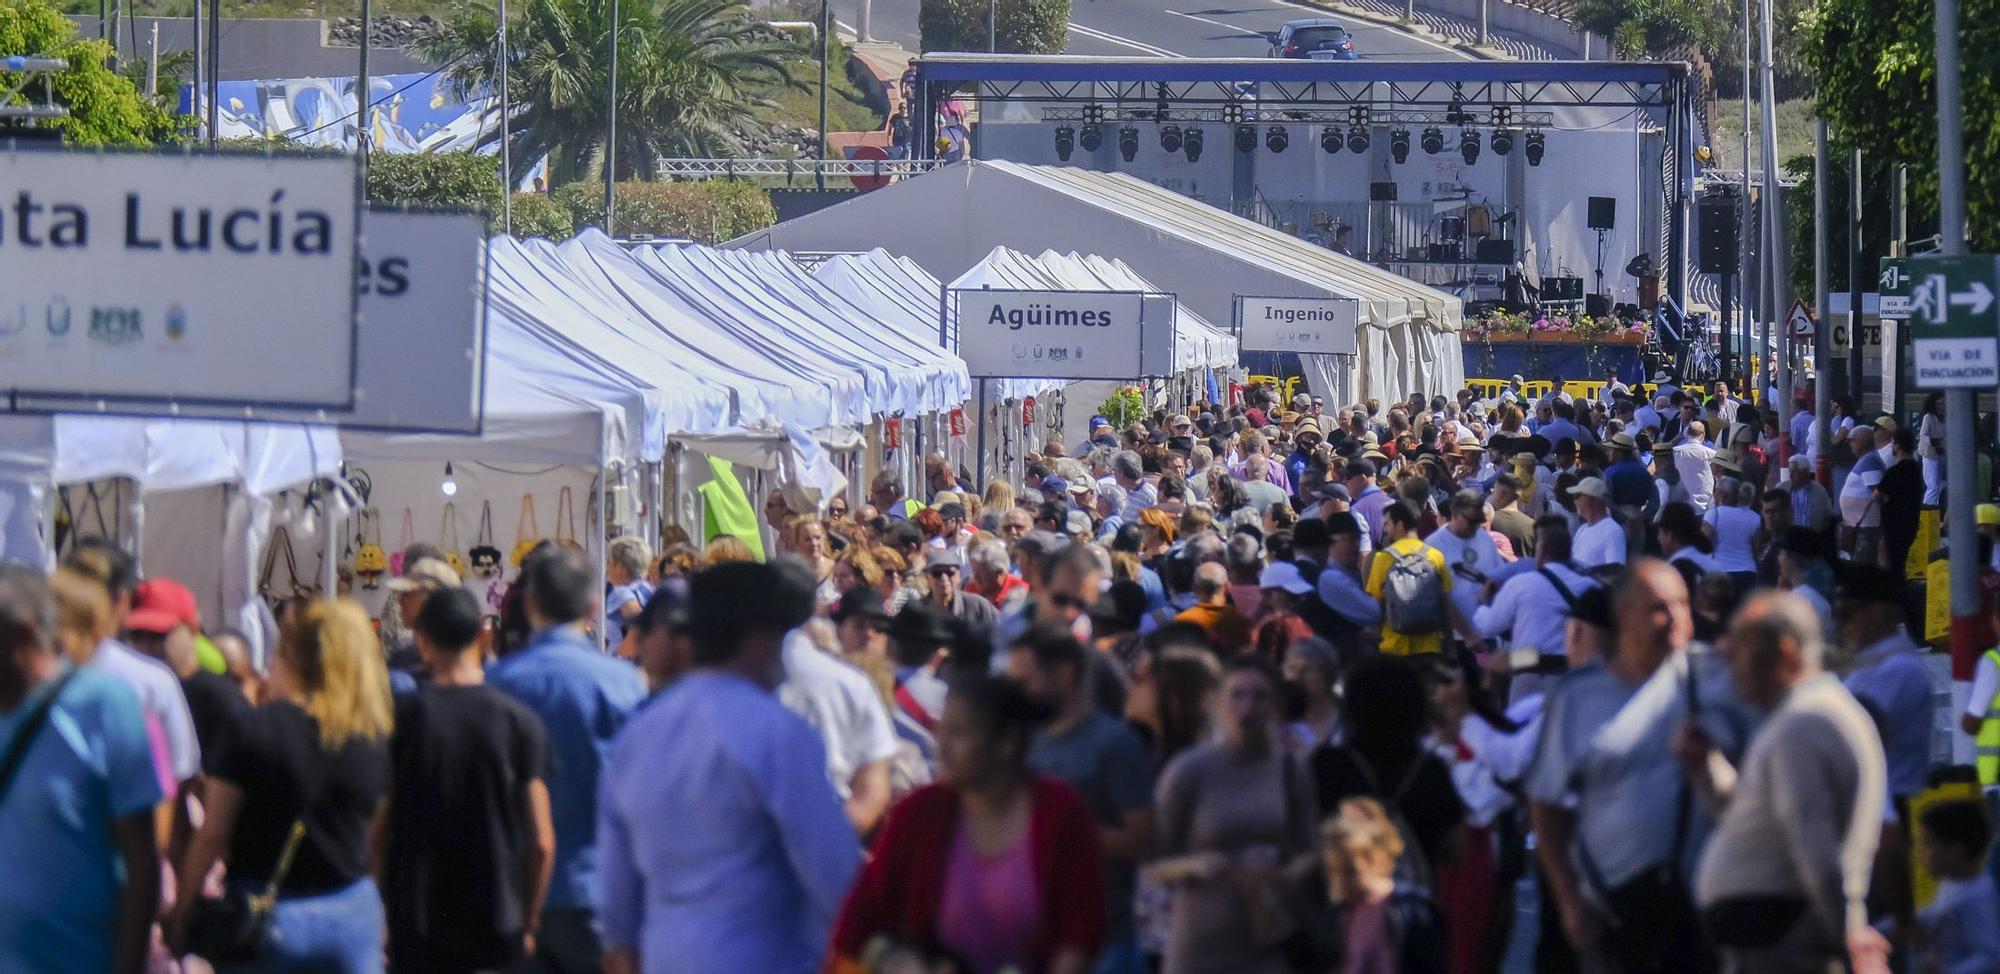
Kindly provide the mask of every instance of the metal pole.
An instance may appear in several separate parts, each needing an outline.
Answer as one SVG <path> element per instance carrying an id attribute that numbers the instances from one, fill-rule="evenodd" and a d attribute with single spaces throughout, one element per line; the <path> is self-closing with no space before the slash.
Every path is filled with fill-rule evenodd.
<path id="1" fill-rule="evenodd" d="M 372 85 L 370 73 L 370 57 L 372 45 L 372 0 L 361 0 L 361 35 L 356 90 L 358 117 L 357 149 L 364 190 L 366 185 L 372 129 Z"/>
<path id="2" fill-rule="evenodd" d="M 210 0 L 208 7 L 209 33 L 208 46 L 208 99 L 207 110 L 209 149 L 216 150 L 219 137 L 219 123 L 220 30 L 221 26 L 220 6 L 221 0 Z M 364 67 L 366 49 L 364 40 Z"/>
<path id="3" fill-rule="evenodd" d="M 1788 462 L 1795 447 L 1789 436 L 1789 411 L 1794 396 L 1793 381 L 1792 340 L 1782 320 L 1787 311 L 1784 299 L 1787 268 L 1783 266 L 1782 205 L 1778 187 L 1775 138 L 1775 86 L 1773 60 L 1772 0 L 1761 0 L 1761 71 L 1765 206 L 1768 293 L 1771 297 L 1769 313 L 1778 336 L 1777 353 L 1780 409 L 1779 453 L 1781 462 Z"/>
<path id="4" fill-rule="evenodd" d="M 1848 318 L 1849 356 L 1847 363 L 1848 395 L 1855 401 L 1857 414 L 1863 393 L 1863 346 L 1860 328 L 1862 313 L 1863 281 L 1869 278 L 1862 268 L 1863 199 L 1862 195 L 1863 157 L 1858 141 L 1852 151 L 1850 163 L 1848 231 L 1848 268 L 1850 307 Z"/>
<path id="5" fill-rule="evenodd" d="M 977 455 L 975 480 L 982 485 L 985 481 L 986 457 L 987 395 L 987 380 L 979 379 L 976 445 Z"/>
<path id="6" fill-rule="evenodd" d="M 873 43 L 872 30 L 872 0 L 860 0 L 856 24 L 857 38 L 858 43 Z"/>
<path id="7" fill-rule="evenodd" d="M 818 37 L 819 83 L 818 116 L 818 157 L 823 164 L 827 158 L 828 94 L 829 51 L 832 41 L 830 33 L 831 23 L 830 0 L 822 0 L 820 26 Z M 825 165 L 815 166 L 815 178 L 816 188 L 822 191 L 826 189 Z"/>
<path id="8" fill-rule="evenodd" d="M 1751 142 L 1751 67 L 1750 0 L 1742 0 L 1742 79 L 1741 83 L 1742 117 L 1741 141 L 1742 157 L 1741 207 L 1739 225 L 1739 280 L 1743 313 L 1738 336 L 1741 343 L 1746 346 L 1754 330 L 1751 323 L 1762 320 L 1756 310 L 1759 301 L 1751 286 L 1753 254 L 1760 248 L 1753 247 L 1752 225 Z M 1761 398 L 1760 378 L 1746 382 L 1746 396 L 1756 391 Z M 1751 369 L 1749 356 L 1738 356 L 1738 365 L 1747 372 Z M 1768 354 L 1760 352 L 1756 359 L 1761 362 Z"/>
<path id="9" fill-rule="evenodd" d="M 506 0 L 498 0 L 498 21 L 497 25 L 499 128 L 500 135 L 499 150 L 502 185 L 502 228 L 504 234 L 511 234 L 511 197 L 516 186 L 511 169 L 509 78 L 508 15 Z"/>
<path id="10" fill-rule="evenodd" d="M 620 13 L 620 0 L 611 0 L 610 50 L 606 116 L 606 133 L 604 157 L 604 233 L 615 237 L 614 225 L 616 164 L 616 107 L 619 57 Z"/>
<path id="11" fill-rule="evenodd" d="M 989 36 L 988 53 L 993 53 L 997 51 L 997 0 L 988 0 L 988 22 Z"/>
<path id="12" fill-rule="evenodd" d="M 156 97 L 158 77 L 157 65 L 158 57 L 158 38 L 159 24 L 157 18 L 152 22 L 149 37 L 149 48 L 147 72 L 146 92 L 149 97 Z"/>
<path id="13" fill-rule="evenodd" d="M 193 0 L 192 22 L 193 32 L 193 71 L 190 95 L 190 109 L 196 121 L 197 132 L 203 126 L 206 115 L 202 103 L 205 97 L 204 77 L 205 73 L 204 65 L 205 47 L 203 32 L 203 0 Z"/>
<path id="14" fill-rule="evenodd" d="M 1950 578 L 1950 643 L 1956 702 L 1962 703 L 1980 647 L 1975 643 L 1979 619 L 1978 573 L 1975 516 L 1976 422 L 1974 390 L 1966 388 L 1946 389 L 1946 509 Z M 1949 256 L 1966 253 L 1965 179 L 1961 139 L 1960 70 L 1958 44 L 1959 17 L 1957 0 L 1935 0 L 1938 120 L 1939 230 L 1942 251 Z"/>
<path id="15" fill-rule="evenodd" d="M 1477 45 L 1483 47 L 1489 43 L 1489 0 L 1480 0 L 1479 32 Z"/>
<path id="16" fill-rule="evenodd" d="M 1819 320 L 1813 337 L 1814 359 L 1814 399 L 1813 450 L 1816 476 L 1823 487 L 1832 490 L 1832 468 L 1830 418 L 1831 406 L 1831 317 L 1828 310 L 1830 268 L 1829 259 L 1828 195 L 1830 191 L 1828 177 L 1828 125 L 1823 117 L 1816 121 L 1814 141 L 1814 200 L 1815 308 Z M 1857 294 L 1851 296 L 1852 302 L 1859 302 Z"/>

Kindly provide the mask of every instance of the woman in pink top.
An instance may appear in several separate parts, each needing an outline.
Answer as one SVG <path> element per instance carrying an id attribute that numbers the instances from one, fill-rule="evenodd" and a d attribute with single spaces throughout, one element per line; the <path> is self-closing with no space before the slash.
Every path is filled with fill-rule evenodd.
<path id="1" fill-rule="evenodd" d="M 1066 783 L 1030 773 L 1024 763 L 1033 730 L 1043 716 L 1016 683 L 1002 678 L 971 676 L 953 681 L 937 731 L 939 783 L 912 792 L 892 808 L 867 865 L 849 895 L 834 931 L 829 970 L 861 971 L 872 945 L 882 944 L 930 958 L 949 958 L 968 974 L 994 974 L 1007 969 L 1029 974 L 1083 974 L 1090 969 L 1105 937 L 1105 905 L 1096 824 L 1080 797 Z"/>

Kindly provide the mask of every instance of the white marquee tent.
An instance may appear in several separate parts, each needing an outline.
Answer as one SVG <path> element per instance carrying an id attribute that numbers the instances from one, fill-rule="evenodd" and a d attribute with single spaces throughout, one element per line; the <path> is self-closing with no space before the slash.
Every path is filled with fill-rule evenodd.
<path id="1" fill-rule="evenodd" d="M 1362 327 L 1352 396 L 1387 398 L 1457 388 L 1464 378 L 1457 339 L 1464 311 L 1460 299 L 1157 186 L 1121 174 L 993 161 L 973 161 L 942 168 L 730 242 L 735 249 L 846 252 L 878 248 L 907 257 L 935 277 L 954 279 L 1000 246 L 1031 253 L 1052 249 L 1099 254 L 1121 260 L 1140 276 L 1171 287 L 1182 305 L 1212 322 L 1230 322 L 1236 295 L 1354 298 L 1360 302 Z M 1317 384 L 1331 379 L 1332 361 L 1318 363 Z"/>

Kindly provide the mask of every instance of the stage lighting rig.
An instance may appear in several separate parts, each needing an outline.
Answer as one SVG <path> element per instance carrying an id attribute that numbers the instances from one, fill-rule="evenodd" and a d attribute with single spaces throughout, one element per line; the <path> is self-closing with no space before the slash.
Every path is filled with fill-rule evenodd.
<path id="1" fill-rule="evenodd" d="M 1347 132 L 1347 148 L 1356 154 L 1366 154 L 1370 144 L 1370 132 L 1367 126 L 1363 124 L 1351 124 Z"/>
<path id="2" fill-rule="evenodd" d="M 1159 133 L 1160 144 L 1162 151 L 1171 154 L 1180 152 L 1183 146 L 1183 132 L 1180 125 L 1169 123 L 1162 126 Z"/>
<path id="3" fill-rule="evenodd" d="M 1183 131 L 1182 146 L 1187 160 L 1191 163 L 1198 161 L 1203 147 L 1204 135 L 1203 130 L 1199 127 L 1189 127 Z"/>
<path id="4" fill-rule="evenodd" d="M 1411 148 L 1411 132 L 1407 129 L 1397 128 L 1390 133 L 1390 150 L 1394 163 L 1401 164 L 1406 162 Z"/>
<path id="5" fill-rule="evenodd" d="M 1444 138 L 1441 128 L 1433 125 L 1423 129 L 1421 145 L 1426 154 L 1435 155 L 1441 153 L 1444 148 Z"/>
<path id="6" fill-rule="evenodd" d="M 1471 165 L 1475 164 L 1480 152 L 1480 140 L 1475 130 L 1469 128 L 1462 130 L 1459 148 L 1466 165 Z"/>
<path id="7" fill-rule="evenodd" d="M 1120 154 L 1126 163 L 1134 161 L 1138 149 L 1139 129 L 1135 126 L 1128 124 L 1121 127 L 1118 131 L 1118 145 Z"/>
<path id="8" fill-rule="evenodd" d="M 1282 153 L 1288 145 L 1288 134 L 1285 127 L 1281 125 L 1274 125 L 1267 130 L 1265 138 L 1266 147 L 1273 153 Z"/>
<path id="9" fill-rule="evenodd" d="M 1069 160 L 1074 150 L 1076 142 L 1076 131 L 1072 126 L 1062 125 L 1056 127 L 1054 136 L 1055 150 L 1060 160 L 1065 162 Z"/>

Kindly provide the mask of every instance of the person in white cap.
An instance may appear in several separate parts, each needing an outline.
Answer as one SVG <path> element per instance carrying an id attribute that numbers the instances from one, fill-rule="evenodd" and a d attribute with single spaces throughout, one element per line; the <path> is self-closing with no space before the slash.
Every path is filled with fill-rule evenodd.
<path id="1" fill-rule="evenodd" d="M 1626 563 L 1626 537 L 1623 528 L 1610 516 L 1608 487 L 1601 478 L 1588 477 L 1572 487 L 1571 494 L 1583 522 L 1576 534 L 1573 555 L 1574 564 L 1587 571 L 1605 566 L 1621 566 Z"/>
<path id="2" fill-rule="evenodd" d="M 1315 591 L 1313 584 L 1307 581 L 1296 563 L 1279 560 L 1268 565 L 1259 573 L 1258 584 L 1262 596 L 1252 645 L 1269 659 L 1282 661 L 1292 642 L 1315 635 L 1310 626 L 1296 611 L 1299 601 L 1308 597 Z"/>

